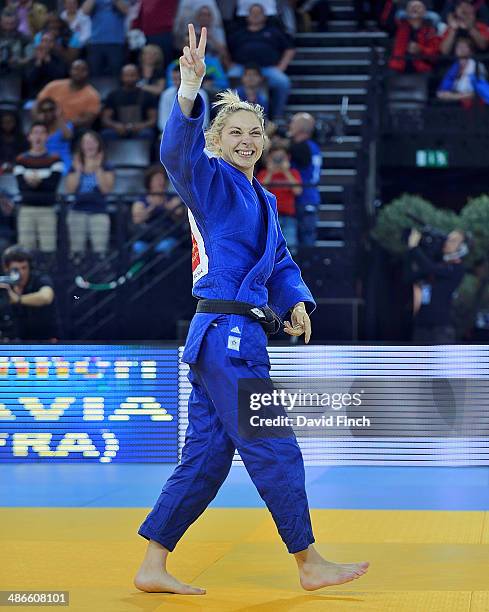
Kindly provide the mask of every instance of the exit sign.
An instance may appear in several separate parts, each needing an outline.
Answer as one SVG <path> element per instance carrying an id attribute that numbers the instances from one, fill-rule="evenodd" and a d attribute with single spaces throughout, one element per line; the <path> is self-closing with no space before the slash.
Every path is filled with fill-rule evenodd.
<path id="1" fill-rule="evenodd" d="M 416 166 L 419 167 L 440 168 L 444 168 L 448 167 L 448 151 L 444 150 L 425 149 L 423 150 L 416 150 Z"/>

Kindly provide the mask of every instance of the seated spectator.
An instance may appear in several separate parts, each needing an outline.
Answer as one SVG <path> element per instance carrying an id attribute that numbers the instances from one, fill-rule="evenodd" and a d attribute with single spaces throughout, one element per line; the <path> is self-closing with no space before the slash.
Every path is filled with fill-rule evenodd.
<path id="1" fill-rule="evenodd" d="M 441 39 L 440 48 L 441 52 L 445 55 L 453 55 L 456 41 L 460 38 L 468 38 L 472 40 L 474 47 L 477 51 L 485 51 L 489 45 L 489 26 L 481 22 L 476 20 L 476 15 L 474 7 L 468 0 L 460 0 L 456 6 L 455 12 L 448 15 L 448 26 Z"/>
<path id="2" fill-rule="evenodd" d="M 17 30 L 18 24 L 16 13 L 10 8 L 3 8 L 0 20 L 0 74 L 6 74 L 12 72 L 18 71 L 31 59 L 33 50 L 32 45 L 29 38 Z"/>
<path id="3" fill-rule="evenodd" d="M 174 65 L 174 66 L 170 74 L 171 78 L 170 83 L 173 84 L 164 91 L 160 98 L 158 112 L 158 127 L 161 132 L 164 132 L 165 127 L 180 86 L 181 77 L 179 65 Z M 208 95 L 202 87 L 199 91 L 205 102 L 205 112 L 204 127 L 208 126 L 210 119 L 210 107 Z"/>
<path id="4" fill-rule="evenodd" d="M 100 112 L 101 106 L 100 96 L 93 86 L 90 85 L 88 81 L 89 75 L 87 63 L 82 60 L 77 60 L 70 66 L 70 79 L 61 79 L 55 80 L 46 85 L 40 92 L 37 98 L 38 102 L 50 97 L 56 102 L 60 109 L 64 120 L 71 122 L 76 129 L 86 129 L 90 128 Z"/>
<path id="5" fill-rule="evenodd" d="M 24 81 L 26 88 L 26 97 L 29 99 L 34 99 L 42 88 L 52 81 L 63 78 L 66 74 L 66 66 L 64 62 L 53 53 L 55 44 L 54 39 L 51 33 L 46 33 L 42 35 L 40 43 L 36 48 L 33 56 L 30 61 L 26 64 Z"/>
<path id="6" fill-rule="evenodd" d="M 228 72 L 229 77 L 241 77 L 244 71 L 244 65 L 252 62 L 259 65 L 264 76 L 267 80 L 272 94 L 271 107 L 271 115 L 274 120 L 283 118 L 290 87 L 290 81 L 285 72 L 295 53 L 292 41 L 281 31 L 273 26 L 267 26 L 265 13 L 261 5 L 256 3 L 251 6 L 247 19 L 247 25 L 235 31 L 229 41 L 231 56 L 234 63 Z"/>
<path id="7" fill-rule="evenodd" d="M 186 209 L 178 196 L 168 194 L 168 183 L 166 174 L 162 166 L 155 166 L 147 170 L 145 178 L 146 196 L 134 202 L 131 209 L 133 226 L 136 231 L 136 235 L 141 237 L 133 244 L 133 249 L 136 254 L 140 254 L 148 250 L 152 242 L 157 241 L 154 247 L 154 252 L 169 255 L 185 236 L 183 224 Z"/>
<path id="8" fill-rule="evenodd" d="M 154 44 L 160 46 L 163 52 L 164 62 L 164 69 L 175 56 L 174 52 L 173 35 L 173 27 L 174 21 L 177 11 L 179 0 L 166 0 L 162 3 L 161 0 L 141 0 L 139 8 L 139 12 L 131 27 L 142 31 L 145 35 L 147 44 Z"/>
<path id="9" fill-rule="evenodd" d="M 50 14 L 47 19 L 44 27 L 42 31 L 37 33 L 33 40 L 34 46 L 37 47 L 41 40 L 42 34 L 47 32 L 52 34 L 54 42 L 53 54 L 61 59 L 66 65 L 70 65 L 78 56 L 81 45 L 77 34 L 72 32 L 67 23 L 63 21 L 60 17 L 55 14 Z"/>
<path id="10" fill-rule="evenodd" d="M 434 62 L 438 56 L 440 43 L 435 28 L 425 20 L 426 6 L 421 0 L 409 0 L 406 9 L 407 18 L 398 20 L 391 57 L 388 64 L 389 68 L 397 72 L 406 73 L 423 73 L 430 72 L 433 68 Z"/>
<path id="11" fill-rule="evenodd" d="M 27 149 L 29 144 L 25 137 L 21 127 L 19 118 L 16 112 L 11 110 L 2 110 L 0 113 L 0 174 L 12 171 L 16 158 L 19 154 Z"/>
<path id="12" fill-rule="evenodd" d="M 64 9 L 61 13 L 61 17 L 68 25 L 73 33 L 77 35 L 81 47 L 85 46 L 91 35 L 91 18 L 83 12 L 79 7 L 78 0 L 64 0 Z"/>
<path id="13" fill-rule="evenodd" d="M 71 155 L 71 145 L 73 137 L 73 124 L 69 121 L 65 121 L 59 108 L 54 99 L 50 98 L 45 98 L 38 103 L 34 109 L 34 119 L 45 124 L 48 130 L 49 135 L 46 143 L 46 147 L 49 153 L 58 155 L 61 159 L 64 165 L 64 175 L 70 171 L 72 162 Z"/>
<path id="14" fill-rule="evenodd" d="M 141 78 L 137 84 L 140 89 L 159 98 L 165 87 L 165 74 L 163 70 L 163 54 L 159 46 L 151 44 L 146 46 L 141 50 L 140 61 L 140 66 Z"/>
<path id="15" fill-rule="evenodd" d="M 302 181 L 300 173 L 295 169 L 291 168 L 288 151 L 285 146 L 275 145 L 270 148 L 266 156 L 266 168 L 261 170 L 257 176 L 258 181 L 272 193 L 276 196 L 280 225 L 288 246 L 292 253 L 296 250 L 297 244 L 297 226 L 295 198 L 302 193 Z"/>
<path id="16" fill-rule="evenodd" d="M 18 240 L 19 244 L 27 248 L 34 249 L 38 246 L 42 253 L 54 254 L 56 250 L 57 232 L 57 219 L 55 209 L 56 193 L 63 170 L 63 163 L 58 155 L 50 154 L 46 147 L 48 132 L 46 125 L 35 121 L 31 126 L 28 136 L 30 147 L 28 151 L 19 155 L 16 159 L 14 170 L 20 194 L 20 203 L 17 221 Z"/>
<path id="17" fill-rule="evenodd" d="M 32 0 L 7 0 L 6 5 L 8 8 L 12 8 L 15 12 L 18 20 L 18 31 L 30 39 L 43 28 L 47 18 L 48 10 L 45 4 L 41 2 L 35 2 Z"/>
<path id="18" fill-rule="evenodd" d="M 317 230 L 318 212 L 321 201 L 321 197 L 318 187 L 321 175 L 322 157 L 320 146 L 312 138 L 315 128 L 315 121 L 312 115 L 302 112 L 294 115 L 290 122 L 288 132 L 291 139 L 290 149 L 291 161 L 291 166 L 299 171 L 302 181 L 303 189 L 296 199 L 296 214 L 298 222 L 298 241 L 301 246 L 314 246 L 316 240 Z"/>
<path id="19" fill-rule="evenodd" d="M 179 5 L 178 11 L 174 23 L 174 35 L 177 48 L 183 48 L 188 30 L 188 24 L 193 23 L 197 35 L 200 39 L 201 27 L 206 27 L 207 31 L 207 41 L 206 52 L 219 58 L 222 64 L 227 68 L 229 63 L 229 55 L 227 49 L 226 40 L 220 12 L 215 0 L 182 0 Z"/>
<path id="20" fill-rule="evenodd" d="M 91 76 L 112 75 L 118 74 L 124 62 L 125 50 L 125 17 L 128 12 L 128 3 L 124 0 L 85 0 L 82 5 L 82 11 L 91 18 L 91 34 L 87 44 L 87 59 Z"/>
<path id="21" fill-rule="evenodd" d="M 261 105 L 264 109 L 266 115 L 268 115 L 268 99 L 263 91 L 264 81 L 260 67 L 256 64 L 247 64 L 244 68 L 243 74 L 241 78 L 241 85 L 237 88 L 237 92 L 241 100 Z"/>
<path id="22" fill-rule="evenodd" d="M 10 275 L 15 269 L 20 277 L 17 285 L 0 285 L 1 289 L 7 292 L 8 300 L 10 304 L 7 315 L 11 323 L 11 327 L 9 335 L 9 340 L 49 340 L 54 342 L 59 338 L 60 330 L 53 283 L 49 276 L 34 269 L 32 253 L 20 245 L 12 245 L 5 250 L 2 255 L 2 262 L 5 273 Z"/>
<path id="23" fill-rule="evenodd" d="M 105 162 L 105 150 L 103 141 L 98 133 L 91 131 L 86 131 L 80 140 L 73 158 L 73 167 L 66 179 L 65 189 L 67 194 L 75 194 L 75 201 L 67 216 L 67 220 L 70 248 L 70 256 L 77 265 L 85 254 L 87 249 L 87 239 L 90 241 L 92 252 L 102 259 L 106 256 L 109 247 L 110 227 L 110 218 L 107 212 L 106 194 L 111 193 L 115 179 L 115 174 Z"/>
<path id="24" fill-rule="evenodd" d="M 220 61 L 219 57 L 215 56 L 210 53 L 206 50 L 205 60 L 206 68 L 206 72 L 203 83 L 203 87 L 211 97 L 217 92 L 229 87 L 229 81 L 225 71 Z M 177 58 L 168 66 L 166 75 L 167 77 L 167 82 L 170 82 L 171 73 L 174 67 L 179 65 L 179 61 Z M 189 43 L 188 32 L 183 41 L 183 46 L 188 46 Z"/>
<path id="25" fill-rule="evenodd" d="M 106 99 L 102 114 L 102 124 L 103 128 L 102 135 L 104 139 L 135 138 L 152 140 L 155 135 L 154 131 L 157 115 L 154 96 L 142 90 L 137 86 L 140 76 L 137 66 L 128 64 L 122 68 L 121 75 L 122 87 L 109 93 Z"/>
<path id="26" fill-rule="evenodd" d="M 460 102 L 464 106 L 469 108 L 472 104 L 476 91 L 475 79 L 486 79 L 487 73 L 484 65 L 473 58 L 473 44 L 471 39 L 459 38 L 456 44 L 455 51 L 457 60 L 451 67 L 445 76 L 437 92 L 437 96 L 440 100 Z"/>

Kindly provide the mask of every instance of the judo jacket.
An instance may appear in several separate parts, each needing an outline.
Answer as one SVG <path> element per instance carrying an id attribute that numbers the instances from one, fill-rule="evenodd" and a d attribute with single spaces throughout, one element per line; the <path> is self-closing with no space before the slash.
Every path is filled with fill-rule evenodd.
<path id="1" fill-rule="evenodd" d="M 221 158 L 210 157 L 206 154 L 203 127 L 205 112 L 203 99 L 199 94 L 195 101 L 191 117 L 186 117 L 182 112 L 176 98 L 161 142 L 160 157 L 178 194 L 187 206 L 192 237 L 192 251 L 193 295 L 199 298 L 245 301 L 257 306 L 269 305 L 281 318 L 300 301 L 305 302 L 308 312 L 315 310 L 315 302 L 287 248 L 279 223 L 275 196 L 263 188 L 255 178 L 251 184 L 246 175 Z M 252 362 L 269 364 L 266 333 L 258 322 L 241 315 L 229 315 L 228 343 L 226 349 L 228 356 Z M 196 313 L 191 323 L 182 360 L 190 364 L 197 362 L 201 342 L 209 326 L 221 315 L 208 313 Z"/>

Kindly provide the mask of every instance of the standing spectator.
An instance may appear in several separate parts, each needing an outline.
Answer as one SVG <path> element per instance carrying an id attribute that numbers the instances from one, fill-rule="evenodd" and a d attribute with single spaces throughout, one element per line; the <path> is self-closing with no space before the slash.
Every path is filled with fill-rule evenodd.
<path id="1" fill-rule="evenodd" d="M 53 54 L 58 57 L 68 66 L 78 57 L 80 46 L 80 42 L 76 33 L 72 32 L 67 23 L 61 19 L 57 14 L 49 14 L 44 27 L 42 31 L 38 32 L 33 39 L 34 46 L 37 47 L 41 40 L 43 33 L 51 33 L 54 41 Z"/>
<path id="2" fill-rule="evenodd" d="M 31 126 L 28 136 L 30 149 L 17 157 L 14 172 L 17 179 L 21 202 L 17 220 L 18 242 L 23 246 L 33 249 L 39 244 L 39 250 L 43 253 L 53 254 L 56 250 L 57 230 L 57 222 L 56 213 L 54 208 L 57 188 L 63 171 L 63 165 L 58 155 L 49 154 L 45 145 L 49 134 L 46 125 L 35 121 Z"/>
<path id="3" fill-rule="evenodd" d="M 73 159 L 73 167 L 66 180 L 66 193 L 75 195 L 75 202 L 67 217 L 67 222 L 70 246 L 70 254 L 75 263 L 79 263 L 80 259 L 86 254 L 87 238 L 89 239 L 93 253 L 102 259 L 107 255 L 110 233 L 110 218 L 107 212 L 106 195 L 112 191 L 115 178 L 114 173 L 105 162 L 105 155 L 104 144 L 99 134 L 93 131 L 88 131 L 82 136 Z"/>
<path id="4" fill-rule="evenodd" d="M 471 4 L 473 5 L 476 15 L 476 20 L 484 23 L 489 25 L 489 8 L 487 5 L 486 0 L 471 0 Z M 459 1 L 460 0 L 446 0 L 446 1 L 441 12 L 441 19 L 444 23 L 448 23 L 448 18 L 449 14 L 454 12 Z"/>
<path id="5" fill-rule="evenodd" d="M 46 85 L 39 94 L 37 98 L 38 103 L 46 98 L 53 98 L 61 110 L 64 121 L 71 121 L 74 127 L 78 129 L 90 128 L 100 112 L 101 104 L 99 93 L 88 82 L 89 75 L 87 63 L 82 60 L 77 60 L 70 66 L 70 79 L 58 79 Z"/>
<path id="6" fill-rule="evenodd" d="M 268 97 L 263 93 L 264 79 L 260 67 L 256 64 L 247 64 L 244 68 L 243 74 L 241 78 L 241 85 L 237 88 L 237 92 L 241 100 L 261 105 L 264 109 L 266 115 L 268 115 Z"/>
<path id="7" fill-rule="evenodd" d="M 113 75 L 118 74 L 124 62 L 125 44 L 125 16 L 128 11 L 128 3 L 124 0 L 84 0 L 82 7 L 82 11 L 91 17 L 91 35 L 88 41 L 87 50 L 87 58 L 91 76 L 99 76 L 104 74 Z"/>
<path id="8" fill-rule="evenodd" d="M 474 6 L 466 0 L 460 0 L 456 6 L 455 13 L 448 14 L 448 26 L 442 37 L 440 48 L 443 55 L 452 55 L 456 41 L 460 38 L 468 38 L 473 41 L 474 46 L 477 51 L 485 51 L 489 45 L 489 26 L 482 22 L 476 20 L 476 14 Z"/>
<path id="9" fill-rule="evenodd" d="M 455 51 L 457 60 L 451 67 L 445 76 L 437 92 L 437 96 L 440 100 L 452 102 L 454 101 L 459 102 L 465 107 L 472 106 L 474 97 L 476 92 L 475 79 L 484 79 L 488 76 L 484 65 L 474 59 L 473 54 L 474 50 L 472 40 L 468 39 L 459 38 L 456 44 Z"/>
<path id="10" fill-rule="evenodd" d="M 139 14 L 133 22 L 132 27 L 141 30 L 145 35 L 147 44 L 155 44 L 161 47 L 163 51 L 165 68 L 172 60 L 174 56 L 173 31 L 173 26 L 179 2 L 176 0 L 166 0 L 162 3 L 161 0 L 141 0 Z"/>
<path id="11" fill-rule="evenodd" d="M 242 77 L 245 65 L 251 62 L 258 64 L 268 82 L 272 94 L 271 115 L 274 120 L 283 118 L 290 87 L 290 81 L 285 72 L 295 53 L 292 41 L 282 32 L 274 26 L 267 26 L 265 13 L 262 5 L 254 3 L 251 7 L 248 14 L 246 27 L 241 28 L 234 32 L 230 40 L 230 48 L 233 64 L 228 72 L 228 77 Z"/>
<path id="12" fill-rule="evenodd" d="M 302 179 L 303 189 L 296 199 L 296 212 L 298 223 L 298 236 L 299 244 L 305 246 L 314 246 L 316 240 L 317 230 L 318 212 L 321 201 L 320 193 L 318 187 L 321 175 L 322 157 L 320 146 L 312 138 L 315 127 L 315 119 L 308 113 L 297 113 L 292 117 L 289 127 L 291 161 L 292 167 L 298 170 Z"/>
<path id="13" fill-rule="evenodd" d="M 300 173 L 297 170 L 290 167 L 289 153 L 284 145 L 275 145 L 270 148 L 266 158 L 266 169 L 263 169 L 258 173 L 257 178 L 268 190 L 276 196 L 280 225 L 290 251 L 293 255 L 297 246 L 297 225 L 295 200 L 302 192 L 302 181 Z"/>
<path id="14" fill-rule="evenodd" d="M 6 5 L 8 8 L 12 8 L 15 12 L 18 20 L 18 31 L 30 39 L 43 28 L 47 18 L 48 12 L 46 5 L 41 2 L 35 2 L 32 0 L 7 0 Z"/>
<path id="15" fill-rule="evenodd" d="M 78 39 L 81 46 L 85 46 L 91 35 L 91 18 L 83 12 L 81 8 L 79 8 L 78 0 L 64 0 L 64 9 L 61 13 L 61 17 L 69 26 L 72 32 L 77 34 Z"/>
<path id="16" fill-rule="evenodd" d="M 154 97 L 136 86 L 140 78 L 138 67 L 132 64 L 126 64 L 121 71 L 122 87 L 108 94 L 102 114 L 103 138 L 111 140 L 121 138 L 136 138 L 153 140 L 155 134 L 154 129 L 156 125 L 157 114 Z"/>
<path id="17" fill-rule="evenodd" d="M 160 97 L 158 113 L 158 127 L 161 132 L 164 132 L 166 124 L 177 95 L 181 80 L 180 69 L 179 65 L 174 65 L 170 75 L 172 85 L 166 89 Z M 210 108 L 209 99 L 206 91 L 202 87 L 198 93 L 204 98 L 205 106 L 205 112 L 204 127 L 208 126 L 210 119 Z"/>
<path id="18" fill-rule="evenodd" d="M 141 78 L 137 84 L 139 88 L 146 92 L 159 98 L 165 87 L 165 75 L 163 69 L 164 57 L 160 47 L 153 44 L 149 44 L 142 49 L 140 57 L 140 64 Z"/>
<path id="19" fill-rule="evenodd" d="M 433 68 L 433 64 L 439 53 L 440 42 L 435 29 L 432 24 L 425 20 L 426 6 L 421 0 L 409 0 L 406 9 L 407 18 L 398 21 L 391 57 L 388 64 L 391 69 L 397 72 L 408 73 L 423 73 L 430 72 Z"/>
<path id="20" fill-rule="evenodd" d="M 0 113 L 0 174 L 8 172 L 11 172 L 16 158 L 19 154 L 27 149 L 28 143 L 22 131 L 19 119 L 17 113 L 11 110 L 2 110 Z"/>
<path id="21" fill-rule="evenodd" d="M 33 57 L 26 66 L 25 73 L 25 77 L 26 97 L 30 99 L 35 98 L 40 90 L 53 80 L 62 79 L 66 74 L 66 67 L 63 61 L 58 57 L 54 55 L 54 39 L 51 33 L 44 33 L 39 44 L 35 49 Z"/>
<path id="22" fill-rule="evenodd" d="M 63 117 L 61 112 L 54 99 L 50 98 L 45 98 L 39 102 L 35 108 L 34 113 L 35 119 L 45 124 L 48 130 L 49 135 L 46 143 L 46 147 L 49 153 L 58 155 L 62 160 L 64 167 L 64 175 L 70 171 L 72 162 L 71 155 L 71 144 L 73 137 L 73 125 L 70 121 L 66 122 Z"/>
<path id="23" fill-rule="evenodd" d="M 4 74 L 20 70 L 32 57 L 32 45 L 28 37 L 21 33 L 17 30 L 18 24 L 16 13 L 10 8 L 3 8 L 0 20 L 0 74 Z"/>
<path id="24" fill-rule="evenodd" d="M 133 249 L 136 254 L 141 254 L 149 248 L 151 242 L 158 240 L 154 248 L 156 253 L 163 253 L 167 255 L 175 248 L 184 237 L 183 226 L 183 221 L 185 217 L 185 207 L 178 196 L 168 194 L 168 183 L 165 171 L 162 166 L 155 166 L 148 169 L 145 178 L 145 185 L 147 192 L 145 197 L 134 202 L 131 209 L 133 226 L 140 238 L 133 244 Z"/>

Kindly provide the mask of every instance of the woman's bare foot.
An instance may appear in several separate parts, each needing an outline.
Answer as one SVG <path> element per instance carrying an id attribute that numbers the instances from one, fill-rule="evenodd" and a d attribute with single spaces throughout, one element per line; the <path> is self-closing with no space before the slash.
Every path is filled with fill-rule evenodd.
<path id="1" fill-rule="evenodd" d="M 134 585 L 140 590 L 146 592 L 152 592 L 171 593 L 187 595 L 202 595 L 206 593 L 205 589 L 195 587 L 181 582 L 166 571 L 166 562 L 169 552 L 168 550 L 156 541 L 150 540 L 148 546 L 145 557 L 138 571 L 134 580 Z"/>
<path id="2" fill-rule="evenodd" d="M 306 590 L 310 591 L 329 586 L 345 583 L 357 579 L 367 572 L 369 566 L 369 562 L 365 562 L 344 564 L 329 562 L 319 555 L 312 545 L 307 549 L 295 554 L 299 569 L 300 581 L 302 587 Z"/>

